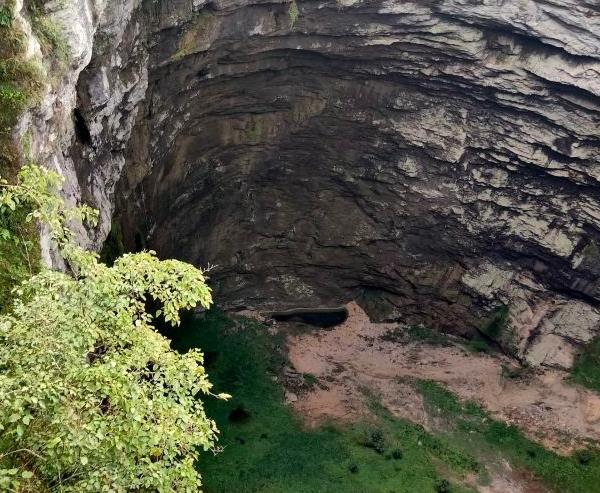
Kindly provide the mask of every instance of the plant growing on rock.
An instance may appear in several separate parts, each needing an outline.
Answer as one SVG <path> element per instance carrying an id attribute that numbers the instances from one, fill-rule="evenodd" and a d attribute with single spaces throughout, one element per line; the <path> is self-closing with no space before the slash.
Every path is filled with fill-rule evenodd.
<path id="1" fill-rule="evenodd" d="M 95 221 L 95 211 L 86 207 L 68 207 L 57 194 L 61 177 L 33 165 L 26 165 L 20 172 L 16 184 L 0 181 L 0 212 L 26 206 L 31 210 L 26 220 L 42 222 L 67 263 L 70 273 L 43 270 L 18 286 L 12 311 L 0 317 L 0 394 L 4 398 L 0 410 L 0 491 L 31 491 L 92 492 L 103 491 L 199 491 L 200 478 L 194 467 L 199 448 L 209 449 L 213 446 L 217 430 L 213 421 L 207 418 L 198 396 L 209 394 L 211 387 L 203 366 L 203 356 L 197 349 L 181 354 L 171 350 L 169 342 L 154 329 L 153 322 L 159 315 L 173 325 L 179 325 L 179 310 L 200 305 L 207 307 L 211 304 L 211 294 L 201 271 L 190 265 L 174 260 L 161 261 L 151 252 L 123 255 L 110 267 L 99 262 L 96 254 L 82 249 L 75 244 L 69 223 L 76 219 Z M 146 307 L 149 299 L 162 308 L 152 314 Z"/>
<path id="2" fill-rule="evenodd" d="M 16 21 L 16 1 L 5 1 L 0 9 L 0 86 L 0 176 L 14 178 L 22 161 L 21 145 L 17 141 L 14 130 L 23 113 L 40 99 L 44 91 L 47 74 L 39 60 L 32 58 L 27 48 L 27 34 L 24 30 L 22 23 Z M 9 215 L 0 212 L 0 231 L 10 231 L 12 237 L 3 239 L 13 241 L 0 241 L 0 312 L 10 301 L 10 293 L 12 286 L 30 275 L 37 267 L 36 251 L 37 235 L 31 224 L 26 224 L 24 218 L 28 211 L 18 209 Z"/>

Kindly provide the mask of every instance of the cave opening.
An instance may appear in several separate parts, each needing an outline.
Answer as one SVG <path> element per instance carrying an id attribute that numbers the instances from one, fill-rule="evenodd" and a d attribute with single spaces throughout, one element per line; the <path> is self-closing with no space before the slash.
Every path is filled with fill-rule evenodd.
<path id="1" fill-rule="evenodd" d="M 332 308 L 296 308 L 288 310 L 270 313 L 270 318 L 277 321 L 284 322 L 297 322 L 322 328 L 330 328 L 344 323 L 348 317 L 348 309 L 345 307 L 336 307 Z"/>
<path id="2" fill-rule="evenodd" d="M 79 108 L 74 108 L 73 113 L 73 118 L 75 133 L 76 138 L 79 143 L 85 146 L 93 147 L 93 142 L 91 134 L 87 124 L 83 115 Z"/>

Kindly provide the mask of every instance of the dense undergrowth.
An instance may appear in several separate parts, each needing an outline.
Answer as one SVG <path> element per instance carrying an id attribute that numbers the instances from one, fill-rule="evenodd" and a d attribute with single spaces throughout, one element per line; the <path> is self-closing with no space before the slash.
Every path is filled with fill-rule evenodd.
<path id="1" fill-rule="evenodd" d="M 446 439 L 433 437 L 417 425 L 391 418 L 383 409 L 376 409 L 371 422 L 348 426 L 329 425 L 312 430 L 305 429 L 285 404 L 281 385 L 274 380 L 285 362 L 281 355 L 282 340 L 277 336 L 270 336 L 263 325 L 248 320 L 233 321 L 217 310 L 212 310 L 201 321 L 189 321 L 186 330 L 173 332 L 173 345 L 181 350 L 200 346 L 205 353 L 205 364 L 217 391 L 226 391 L 234 396 L 230 402 L 213 401 L 206 404 L 207 412 L 219 425 L 221 454 L 203 454 L 198 467 L 203 473 L 205 493 L 255 492 L 268 493 L 319 493 L 462 492 L 473 491 L 458 484 L 456 478 L 479 471 L 479 466 L 470 454 L 456 448 Z"/>
<path id="2" fill-rule="evenodd" d="M 478 450 L 478 456 L 486 456 L 491 459 L 505 458 L 516 468 L 528 473 L 533 477 L 544 482 L 555 491 L 562 493 L 587 493 L 600 491 L 600 452 L 595 449 L 583 449 L 568 457 L 562 456 L 547 450 L 539 444 L 533 442 L 523 435 L 516 427 L 490 418 L 482 408 L 474 403 L 461 403 L 456 396 L 434 381 L 420 381 L 415 384 L 423 396 L 429 414 L 440 417 L 448 423 L 449 431 L 446 436 L 454 443 L 466 450 Z"/>
<path id="3" fill-rule="evenodd" d="M 0 313 L 4 312 L 10 306 L 13 297 L 11 292 L 13 287 L 39 270 L 41 258 L 37 241 L 37 231 L 34 223 L 27 223 L 25 219 L 30 210 L 26 207 L 21 206 L 10 214 L 0 210 Z"/>
<path id="4" fill-rule="evenodd" d="M 200 306 L 208 309 L 213 299 L 200 269 L 176 260 L 159 260 L 152 251 L 120 256 L 110 268 L 99 261 L 97 254 L 77 246 L 70 224 L 81 222 L 94 226 L 98 213 L 87 206 L 71 207 L 60 197 L 61 176 L 31 164 L 21 168 L 14 184 L 0 177 L 0 212 L 8 217 L 24 208 L 31 210 L 24 221 L 46 226 L 49 240 L 69 267 L 68 273 L 43 269 L 20 284 L 13 292 L 14 299 L 8 312 L 0 315 L 0 394 L 4 400 L 0 408 L 0 491 L 23 493 L 172 492 L 200 492 L 201 478 L 195 467 L 198 451 L 213 448 L 216 429 L 214 422 L 205 415 L 201 396 L 210 394 L 211 385 L 204 370 L 202 354 L 197 350 L 181 354 L 172 350 L 169 342 L 154 329 L 157 320 L 178 327 L 180 311 Z M 12 240 L 6 229 L 0 243 Z M 227 394 L 213 396 L 225 400 Z"/>
<path id="5" fill-rule="evenodd" d="M 173 333 L 173 345 L 181 351 L 200 346 L 205 352 L 207 369 L 217 389 L 234 395 L 232 402 L 207 402 L 207 412 L 219 425 L 222 435 L 220 439 L 221 454 L 203 454 L 198 467 L 203 471 L 205 493 L 253 492 L 276 493 L 411 493 L 476 491 L 466 486 L 467 478 L 485 485 L 495 464 L 507 459 L 516 471 L 562 493 L 588 493 L 597 491 L 600 483 L 600 457 L 596 451 L 586 450 L 569 457 L 560 456 L 529 440 L 516 428 L 492 419 L 476 404 L 459 402 L 455 396 L 434 382 L 418 381 L 413 383 L 422 394 L 429 414 L 446 423 L 444 430 L 432 435 L 416 425 L 392 417 L 372 398 L 372 421 L 346 426 L 332 424 L 315 429 L 306 429 L 284 404 L 283 389 L 277 378 L 286 360 L 282 355 L 283 340 L 280 335 L 271 336 L 263 325 L 246 319 L 232 320 L 217 310 L 212 310 L 201 320 L 189 320 L 187 330 Z"/>

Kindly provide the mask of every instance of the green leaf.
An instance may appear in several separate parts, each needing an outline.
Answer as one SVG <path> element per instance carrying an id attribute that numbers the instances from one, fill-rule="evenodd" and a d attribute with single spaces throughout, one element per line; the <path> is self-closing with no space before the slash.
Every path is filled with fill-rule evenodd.
<path id="1" fill-rule="evenodd" d="M 55 437 L 49 441 L 47 445 L 48 448 L 53 448 L 57 445 L 62 441 L 62 438 L 60 437 Z"/>
<path id="2" fill-rule="evenodd" d="M 10 314 L 0 314 L 0 360 L 5 371 L 0 379 L 0 395 L 6 396 L 0 409 L 0 425 L 15 431 L 19 439 L 0 440 L 0 456 L 21 449 L 30 450 L 28 469 L 44 471 L 42 490 L 51 489 L 62 480 L 57 471 L 71 471 L 75 460 L 91 472 L 86 477 L 74 475 L 68 490 L 86 493 L 129 490 L 134 485 L 143 485 L 147 491 L 197 491 L 200 479 L 194 467 L 198 448 L 210 449 L 216 440 L 216 426 L 205 415 L 198 393 L 209 394 L 211 388 L 198 351 L 182 354 L 171 351 L 170 342 L 154 328 L 151 314 L 146 312 L 145 298 L 149 293 L 163 306 L 157 307 L 173 325 L 179 324 L 179 310 L 199 304 L 207 308 L 213 302 L 201 271 L 190 265 L 174 260 L 160 261 L 152 251 L 123 255 L 111 268 L 99 262 L 96 254 L 83 249 L 74 243 L 69 221 L 96 216 L 91 210 L 68 207 L 56 193 L 61 181 L 57 175 L 32 165 L 25 165 L 19 174 L 19 184 L 10 194 L 0 190 L 0 213 L 10 215 L 11 203 L 32 207 L 31 216 L 44 223 L 52 240 L 71 268 L 68 273 L 44 270 L 26 280 L 14 290 L 15 304 Z M 155 448 L 162 452 L 153 456 Z"/>

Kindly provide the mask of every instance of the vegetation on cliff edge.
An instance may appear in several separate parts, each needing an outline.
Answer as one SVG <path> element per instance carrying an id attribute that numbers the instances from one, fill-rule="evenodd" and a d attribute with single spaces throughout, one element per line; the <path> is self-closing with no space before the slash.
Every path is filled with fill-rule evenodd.
<path id="1" fill-rule="evenodd" d="M 201 271 L 190 265 L 175 260 L 159 261 L 151 251 L 121 256 L 111 268 L 99 262 L 97 255 L 79 248 L 68 225 L 74 220 L 95 221 L 96 212 L 86 207 L 68 208 L 58 194 L 60 176 L 32 165 L 22 167 L 16 182 L 0 181 L 0 212 L 30 209 L 24 221 L 43 223 L 68 266 L 68 273 L 44 270 L 21 283 L 15 291 L 15 300 L 9 313 L 0 316 L 0 393 L 4 401 L 0 409 L 0 490 L 17 492 L 180 491 L 200 491 L 200 477 L 195 468 L 199 448 L 212 449 L 216 436 L 216 426 L 205 414 L 200 396 L 210 394 L 211 385 L 204 370 L 202 354 L 196 349 L 181 355 L 171 349 L 168 341 L 154 329 L 158 319 L 174 326 L 179 326 L 179 310 L 211 304 L 211 295 Z"/>

